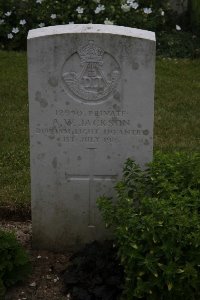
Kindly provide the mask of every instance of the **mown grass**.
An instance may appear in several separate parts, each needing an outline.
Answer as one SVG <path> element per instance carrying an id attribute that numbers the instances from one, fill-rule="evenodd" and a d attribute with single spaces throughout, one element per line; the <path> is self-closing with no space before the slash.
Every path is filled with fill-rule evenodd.
<path id="1" fill-rule="evenodd" d="M 156 78 L 155 109 L 155 121 L 154 140 L 155 150 L 160 150 L 165 152 L 180 151 L 200 151 L 200 59 L 196 60 L 181 60 L 157 59 Z"/>
<path id="2" fill-rule="evenodd" d="M 25 53 L 9 52 L 0 52 L 0 206 L 8 206 L 12 208 L 25 207 L 29 206 L 30 200 L 30 186 L 29 163 L 29 148 L 28 125 L 28 106 L 27 83 L 27 74 L 26 57 Z"/>
<path id="3" fill-rule="evenodd" d="M 11 208 L 21 208 L 25 209 L 30 207 L 30 186 L 29 163 L 29 146 L 28 123 L 28 105 L 27 82 L 27 74 L 26 53 L 6 52 L 0 51 L 0 206 L 7 206 Z M 199 151 L 200 147 L 200 60 L 178 60 L 158 59 L 156 69 L 155 121 L 154 150 L 159 150 L 164 152 L 181 151 Z"/>

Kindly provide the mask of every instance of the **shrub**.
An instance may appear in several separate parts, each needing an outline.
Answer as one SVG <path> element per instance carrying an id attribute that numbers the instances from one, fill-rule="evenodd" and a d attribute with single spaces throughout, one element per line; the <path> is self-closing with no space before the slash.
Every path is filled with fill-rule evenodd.
<path id="1" fill-rule="evenodd" d="M 0 230 L 0 298 L 1 300 L 5 292 L 6 288 L 13 285 L 19 281 L 21 281 L 26 278 L 30 271 L 30 265 L 28 256 L 13 234 Z"/>
<path id="2" fill-rule="evenodd" d="M 200 154 L 195 154 L 190 156 L 178 153 L 174 155 L 165 155 L 157 154 L 153 162 L 149 164 L 145 170 L 141 170 L 135 162 L 129 159 L 125 164 L 122 181 L 117 184 L 116 188 L 118 197 L 118 201 L 115 203 L 105 197 L 101 197 L 98 202 L 104 218 L 108 226 L 112 226 L 118 249 L 118 253 L 125 271 L 126 277 L 126 281 L 124 293 L 126 299 L 131 300 L 135 299 L 156 300 L 195 300 L 200 299 L 200 218 L 199 214 L 200 210 Z"/>
<path id="3" fill-rule="evenodd" d="M 200 56 L 200 37 L 199 37 L 195 35 L 191 32 L 175 31 L 171 32 L 159 32 L 157 35 L 157 55 L 164 56 L 162 57 L 181 58 L 199 58 Z"/>
<path id="4" fill-rule="evenodd" d="M 0 46 L 10 49 L 26 49 L 26 38 L 28 30 L 40 27 L 53 25 L 66 24 L 70 22 L 79 23 L 113 24 L 134 27 L 156 31 L 165 30 L 175 28 L 175 25 L 172 21 L 170 8 L 166 1 L 158 0 L 115 0 L 111 1 L 101 0 L 101 2 L 97 0 L 67 0 L 69 1 L 61 0 L 25 0 L 21 1 L 13 0 L 0 0 Z"/>
<path id="5" fill-rule="evenodd" d="M 22 50 L 26 50 L 26 39 L 29 30 L 45 26 L 59 25 L 71 23 L 85 23 L 112 24 L 132 27 L 155 31 L 157 35 L 158 41 L 157 45 L 158 53 L 164 56 L 173 57 L 196 57 L 200 56 L 200 37 L 193 38 L 193 33 L 189 31 L 191 30 L 190 13 L 187 12 L 181 16 L 179 16 L 171 10 L 168 1 L 158 0 L 114 0 L 110 1 L 102 0 L 67 0 L 69 1 L 61 0 L 54 1 L 52 0 L 25 0 L 21 1 L 13 0 L 0 0 L 0 48 L 5 49 Z M 197 15 L 195 8 L 194 15 Z M 196 35 L 199 35 L 196 29 Z"/>

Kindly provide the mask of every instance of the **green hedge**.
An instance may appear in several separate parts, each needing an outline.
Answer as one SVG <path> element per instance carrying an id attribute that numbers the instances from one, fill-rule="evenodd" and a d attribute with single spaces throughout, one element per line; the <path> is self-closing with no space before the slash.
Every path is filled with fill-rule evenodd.
<path id="1" fill-rule="evenodd" d="M 28 30 L 44 26 L 48 26 L 62 24 L 67 24 L 71 22 L 78 23 L 88 23 L 109 24 L 113 24 L 151 30 L 158 32 L 158 31 L 175 29 L 176 22 L 172 20 L 172 16 L 170 8 L 167 3 L 167 1 L 159 0 L 114 0 L 110 1 L 104 0 L 56 0 L 25 0 L 21 1 L 15 0 L 0 0 L 0 41 L 1 47 L 15 49 L 21 49 L 26 47 L 26 38 Z"/>
<path id="2" fill-rule="evenodd" d="M 0 0 L 0 48 L 11 50 L 26 50 L 26 43 L 27 35 L 29 30 L 46 26 L 62 25 L 72 23 L 78 24 L 83 23 L 112 24 L 137 28 L 155 31 L 157 35 L 157 44 L 158 54 L 171 57 L 196 57 L 200 56 L 200 37 L 194 37 L 192 32 L 184 32 L 190 30 L 190 23 L 187 12 L 184 16 L 179 17 L 172 11 L 168 1 L 158 0 L 84 0 L 25 0 L 21 1 L 15 0 Z M 187 39 L 191 43 L 186 43 Z M 169 35 L 171 36 L 168 42 Z"/>
<path id="3" fill-rule="evenodd" d="M 100 198 L 98 202 L 107 226 L 112 226 L 121 263 L 124 267 L 126 278 L 126 283 L 124 289 L 124 299 L 129 300 L 137 299 L 152 300 L 196 300 L 200 299 L 200 154 L 195 154 L 189 155 L 177 153 L 175 154 L 165 155 L 157 154 L 153 162 L 149 164 L 147 169 L 141 170 L 132 160 L 128 160 L 125 165 L 122 181 L 118 183 L 116 187 L 118 198 L 116 204 L 105 197 Z"/>

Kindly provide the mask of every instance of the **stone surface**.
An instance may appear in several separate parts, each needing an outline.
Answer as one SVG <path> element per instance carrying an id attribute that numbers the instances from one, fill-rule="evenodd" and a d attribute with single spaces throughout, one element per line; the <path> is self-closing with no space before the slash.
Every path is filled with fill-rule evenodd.
<path id="1" fill-rule="evenodd" d="M 188 0 L 170 0 L 170 2 L 172 9 L 178 13 L 178 14 L 182 14 L 183 13 L 187 10 L 188 6 Z"/>
<path id="2" fill-rule="evenodd" d="M 106 231 L 96 205 L 96 198 L 100 195 L 113 195 L 113 187 L 115 183 L 121 176 L 124 162 L 129 157 L 134 158 L 139 164 L 143 165 L 152 159 L 153 137 L 154 70 L 155 50 L 155 35 L 151 32 L 122 27 L 105 25 L 69 25 L 44 28 L 30 31 L 28 37 L 29 95 L 31 171 L 33 237 L 33 245 L 38 248 L 61 250 L 72 248 L 80 248 L 83 243 L 106 238 Z"/>

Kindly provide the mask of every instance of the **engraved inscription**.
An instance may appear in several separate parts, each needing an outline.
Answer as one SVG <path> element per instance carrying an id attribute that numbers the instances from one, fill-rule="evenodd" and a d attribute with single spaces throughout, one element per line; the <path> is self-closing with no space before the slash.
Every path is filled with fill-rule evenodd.
<path id="1" fill-rule="evenodd" d="M 66 88 L 69 93 L 77 99 L 83 102 L 88 103 L 96 103 L 101 102 L 107 98 L 117 87 L 120 77 L 120 68 L 118 63 L 114 57 L 99 47 L 94 44 L 94 41 L 89 41 L 87 45 L 82 46 L 78 48 L 76 52 L 69 57 L 66 61 L 63 67 L 62 74 L 62 78 Z"/>
<path id="2" fill-rule="evenodd" d="M 108 144 L 112 143 L 119 144 L 122 138 L 129 136 L 143 143 L 147 144 L 147 138 L 151 138 L 151 134 L 146 128 L 142 128 L 141 124 L 138 124 L 136 128 L 133 124 L 130 117 L 128 111 L 124 110 L 92 110 L 92 109 L 81 111 L 83 110 L 56 110 L 54 119 L 51 120 L 49 124 L 41 125 L 37 124 L 36 130 L 36 134 L 42 134 L 52 139 L 56 137 L 59 139 L 59 142 L 74 143 L 78 142 L 78 143 L 101 144 Z"/>

